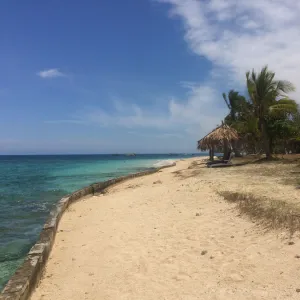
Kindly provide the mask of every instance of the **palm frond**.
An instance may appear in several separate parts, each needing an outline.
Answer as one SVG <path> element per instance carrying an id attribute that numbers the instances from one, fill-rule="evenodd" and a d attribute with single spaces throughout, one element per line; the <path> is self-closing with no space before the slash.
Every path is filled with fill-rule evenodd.
<path id="1" fill-rule="evenodd" d="M 285 113 L 283 114 L 292 113 L 296 113 L 298 108 L 295 105 L 291 104 L 278 104 L 274 105 L 269 108 L 269 112 L 274 115 L 275 114 L 280 114 Z"/>
<path id="2" fill-rule="evenodd" d="M 283 80 L 280 80 L 276 82 L 276 90 L 277 90 L 279 94 L 285 94 L 295 91 L 295 87 L 291 82 Z"/>
<path id="3" fill-rule="evenodd" d="M 228 101 L 226 93 L 223 93 L 222 95 L 225 102 L 229 110 L 230 109 L 231 109 L 230 105 Z"/>
<path id="4" fill-rule="evenodd" d="M 298 111 L 298 104 L 293 100 L 287 98 L 283 98 L 275 102 L 277 103 L 269 107 L 270 114 L 273 115 L 292 114 L 296 114 Z"/>

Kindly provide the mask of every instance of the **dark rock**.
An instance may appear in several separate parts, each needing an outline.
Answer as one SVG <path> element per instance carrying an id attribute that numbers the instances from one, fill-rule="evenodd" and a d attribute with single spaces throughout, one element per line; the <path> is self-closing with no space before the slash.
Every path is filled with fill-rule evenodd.
<path id="1" fill-rule="evenodd" d="M 207 250 L 203 250 L 201 253 L 201 255 L 203 255 L 207 254 Z"/>
<path id="2" fill-rule="evenodd" d="M 288 245 L 292 245 L 296 244 L 292 241 L 288 242 Z"/>
<path id="3" fill-rule="evenodd" d="M 200 214 L 198 213 L 196 213 L 196 216 L 200 216 Z"/>

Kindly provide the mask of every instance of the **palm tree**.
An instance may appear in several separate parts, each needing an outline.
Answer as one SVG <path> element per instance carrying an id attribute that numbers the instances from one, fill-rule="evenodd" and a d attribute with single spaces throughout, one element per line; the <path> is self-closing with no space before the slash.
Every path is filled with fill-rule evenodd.
<path id="1" fill-rule="evenodd" d="M 223 98 L 230 112 L 228 116 L 231 120 L 231 122 L 235 122 L 238 115 L 239 114 L 242 112 L 247 102 L 246 101 L 245 97 L 241 96 L 238 92 L 234 90 L 230 90 L 227 97 L 226 93 L 223 93 Z"/>
<path id="2" fill-rule="evenodd" d="M 244 119 L 245 112 L 247 111 L 247 106 L 248 104 L 244 96 L 241 96 L 238 92 L 234 90 L 230 90 L 227 97 L 226 93 L 223 93 L 223 98 L 230 112 L 229 113 L 225 118 L 225 124 L 232 126 L 234 128 L 239 131 L 239 129 L 241 126 Z M 239 149 L 238 151 L 240 141 L 235 140 L 232 144 L 233 150 L 235 154 L 236 157 L 241 156 Z"/>
<path id="3" fill-rule="evenodd" d="M 286 151 L 291 140 L 293 140 L 299 136 L 300 129 L 299 118 L 299 109 L 297 104 L 295 101 L 288 99 L 283 99 L 278 101 L 278 104 L 272 105 L 270 108 L 270 113 L 268 121 L 268 128 L 270 136 L 271 141 L 275 141 L 277 145 L 277 149 L 282 151 L 282 153 Z M 271 145 L 274 143 L 270 143 Z"/>
<path id="4" fill-rule="evenodd" d="M 270 114 L 287 112 L 293 110 L 295 102 L 287 98 L 286 94 L 295 90 L 294 86 L 288 81 L 275 80 L 275 72 L 269 71 L 267 66 L 265 66 L 258 75 L 254 70 L 246 72 L 247 86 L 248 90 L 253 107 L 255 116 L 258 120 L 258 127 L 262 137 L 263 145 L 267 160 L 270 159 L 272 154 L 271 149 L 270 136 L 268 130 L 268 122 Z"/>

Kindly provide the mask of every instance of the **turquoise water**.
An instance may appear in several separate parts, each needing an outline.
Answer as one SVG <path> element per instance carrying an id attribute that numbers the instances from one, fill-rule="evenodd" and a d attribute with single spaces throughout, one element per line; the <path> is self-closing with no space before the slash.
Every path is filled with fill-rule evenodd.
<path id="1" fill-rule="evenodd" d="M 28 251 L 35 242 L 50 211 L 54 204 L 63 196 L 92 183 L 101 181 L 145 170 L 158 165 L 165 160 L 174 160 L 192 156 L 190 155 L 139 155 L 134 157 L 106 155 L 58 155 L 54 156 L 0 156 L 0 290 L 23 260 Z"/>

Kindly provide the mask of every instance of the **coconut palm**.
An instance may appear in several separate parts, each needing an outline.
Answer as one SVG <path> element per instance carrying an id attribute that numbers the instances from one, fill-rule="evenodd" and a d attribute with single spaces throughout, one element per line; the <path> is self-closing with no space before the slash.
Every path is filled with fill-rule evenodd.
<path id="1" fill-rule="evenodd" d="M 230 117 L 231 122 L 237 121 L 236 120 L 239 114 L 241 114 L 245 108 L 245 107 L 247 104 L 245 97 L 241 96 L 238 92 L 234 90 L 230 90 L 227 97 L 226 93 L 223 93 L 223 98 L 227 106 L 230 111 L 229 115 L 227 117 L 228 120 Z"/>
<path id="2" fill-rule="evenodd" d="M 291 82 L 285 81 L 275 80 L 275 73 L 269 70 L 267 66 L 265 66 L 258 75 L 254 70 L 246 72 L 247 86 L 253 109 L 254 115 L 258 120 L 258 127 L 261 134 L 264 149 L 267 159 L 271 159 L 271 151 L 270 136 L 268 130 L 268 123 L 270 115 L 288 113 L 295 110 L 295 101 L 288 99 L 287 94 L 295 89 Z"/>
<path id="3" fill-rule="evenodd" d="M 277 101 L 286 104 L 281 107 L 282 104 L 274 105 L 270 107 L 270 114 L 268 122 L 268 128 L 270 135 L 271 145 L 273 146 L 274 142 L 275 142 L 277 150 L 279 149 L 283 152 L 285 152 L 290 140 L 292 140 L 298 137 L 300 132 L 299 115 L 299 111 L 298 106 L 295 101 L 291 100 L 286 101 L 284 98 L 283 101 Z"/>
<path id="4" fill-rule="evenodd" d="M 243 132 L 242 128 L 244 128 L 248 118 L 247 118 L 249 107 L 249 102 L 246 101 L 245 97 L 241 95 L 236 90 L 230 90 L 227 95 L 223 92 L 223 98 L 229 110 L 229 114 L 224 119 L 225 124 L 229 125 L 236 129 L 241 134 L 240 136 L 243 140 Z M 241 156 L 239 149 L 241 146 L 241 140 L 237 140 L 232 143 L 232 147 L 235 154 L 235 156 Z"/>

